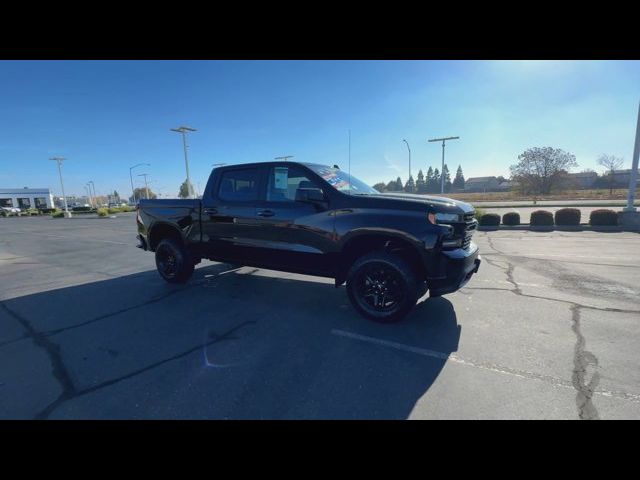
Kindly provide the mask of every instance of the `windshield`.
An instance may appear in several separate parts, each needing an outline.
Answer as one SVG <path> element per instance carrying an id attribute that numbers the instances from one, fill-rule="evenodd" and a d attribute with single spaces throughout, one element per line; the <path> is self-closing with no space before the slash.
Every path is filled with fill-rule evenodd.
<path id="1" fill-rule="evenodd" d="M 342 193 L 353 194 L 379 194 L 379 192 L 353 176 L 339 169 L 326 166 L 312 165 L 308 165 L 308 167 L 318 174 L 334 188 Z"/>

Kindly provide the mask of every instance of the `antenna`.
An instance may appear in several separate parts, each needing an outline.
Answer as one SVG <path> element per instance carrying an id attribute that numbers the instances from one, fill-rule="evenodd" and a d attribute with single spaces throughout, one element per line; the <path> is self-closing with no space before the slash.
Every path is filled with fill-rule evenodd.
<path id="1" fill-rule="evenodd" d="M 348 156 L 349 154 L 348 161 L 348 167 L 349 185 L 349 191 L 351 195 L 351 173 L 350 175 L 351 167 L 351 131 L 349 128 L 349 141 L 348 146 L 349 144 L 348 151 Z"/>

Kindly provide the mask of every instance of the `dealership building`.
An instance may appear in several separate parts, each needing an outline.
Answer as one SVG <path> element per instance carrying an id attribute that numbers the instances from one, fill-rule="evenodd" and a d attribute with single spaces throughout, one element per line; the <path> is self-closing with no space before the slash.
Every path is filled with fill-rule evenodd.
<path id="1" fill-rule="evenodd" d="M 53 197 L 49 188 L 25 188 L 19 189 L 4 189 L 0 188 L 0 207 L 12 207 L 24 209 L 33 208 L 42 209 L 49 208 L 53 208 Z"/>

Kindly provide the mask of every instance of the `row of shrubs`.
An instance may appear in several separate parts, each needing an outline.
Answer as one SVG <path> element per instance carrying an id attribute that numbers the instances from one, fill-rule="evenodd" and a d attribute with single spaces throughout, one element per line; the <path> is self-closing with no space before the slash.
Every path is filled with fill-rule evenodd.
<path id="1" fill-rule="evenodd" d="M 22 210 L 19 214 L 15 214 L 11 213 L 11 214 L 4 210 L 0 211 L 0 215 L 5 217 L 10 216 L 35 216 L 52 213 L 56 209 L 42 209 L 30 208 L 28 209 Z"/>
<path id="2" fill-rule="evenodd" d="M 544 210 L 539 210 L 532 212 L 530 220 L 530 225 L 535 226 L 579 226 L 581 218 L 581 210 L 574 208 L 562 208 L 554 213 Z M 593 226 L 614 226 L 618 224 L 618 216 L 615 211 L 607 209 L 599 209 L 591 212 L 589 220 L 589 224 Z M 501 218 L 499 214 L 482 212 L 478 219 L 481 226 L 498 226 L 501 222 Z M 507 212 L 502 217 L 502 225 L 513 226 L 520 225 L 520 215 L 516 212 Z"/>
<path id="3" fill-rule="evenodd" d="M 77 213 L 81 212 L 84 213 L 97 213 L 97 215 L 101 217 L 105 217 L 110 214 L 122 213 L 126 212 L 130 212 L 136 210 L 132 207 L 128 206 L 124 206 L 120 207 L 100 208 L 96 210 L 85 210 L 86 207 L 79 207 L 84 209 L 79 211 L 76 210 L 72 210 Z M 52 218 L 61 218 L 64 216 L 64 212 L 61 210 L 57 210 L 51 213 Z"/>

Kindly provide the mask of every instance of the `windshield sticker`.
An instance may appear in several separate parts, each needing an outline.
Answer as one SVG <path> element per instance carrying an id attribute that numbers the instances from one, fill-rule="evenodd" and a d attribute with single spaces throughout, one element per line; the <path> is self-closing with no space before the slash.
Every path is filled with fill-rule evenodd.
<path id="1" fill-rule="evenodd" d="M 348 188 L 349 184 L 346 179 L 340 178 L 339 173 L 334 170 L 326 169 L 320 169 L 319 172 L 322 178 L 326 181 L 333 187 L 339 190 L 342 189 Z"/>

